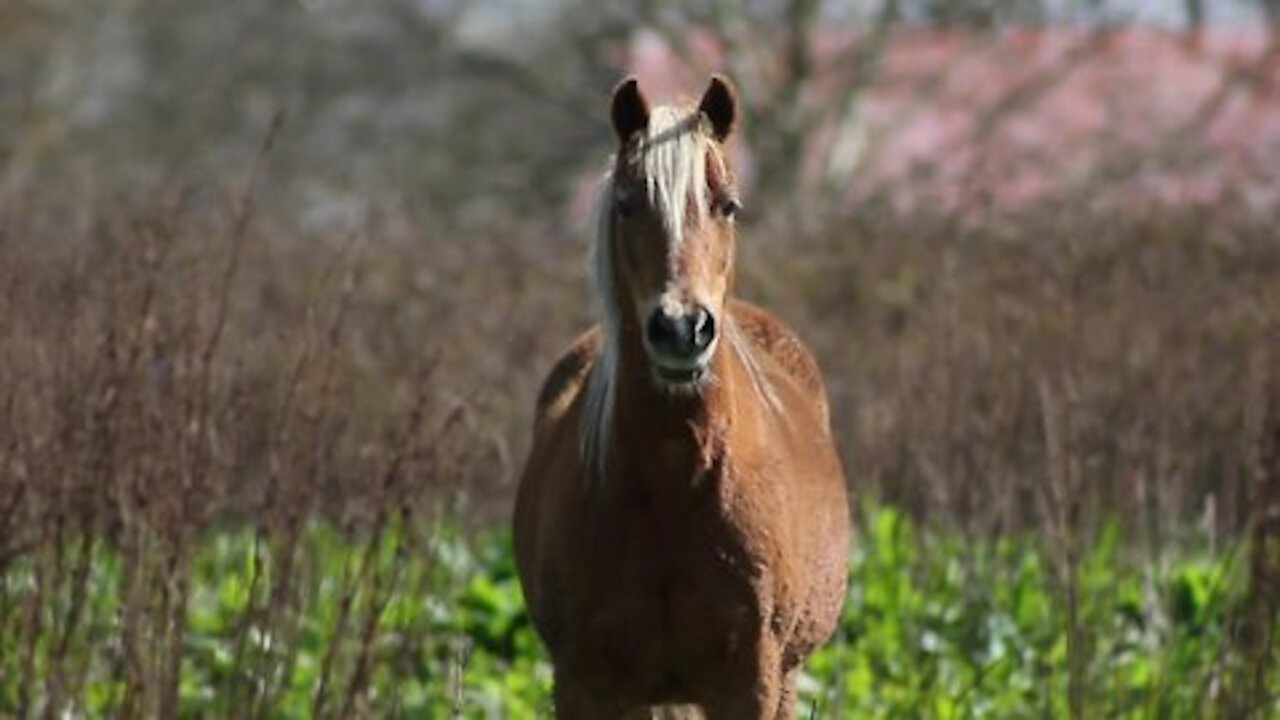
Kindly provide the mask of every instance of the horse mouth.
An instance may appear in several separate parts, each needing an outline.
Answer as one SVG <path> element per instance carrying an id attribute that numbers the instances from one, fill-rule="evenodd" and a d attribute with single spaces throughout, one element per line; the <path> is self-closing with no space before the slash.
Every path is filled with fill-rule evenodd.
<path id="1" fill-rule="evenodd" d="M 647 344 L 645 348 L 654 381 L 661 389 L 676 393 L 685 393 L 696 392 L 704 386 L 710 377 L 712 361 L 716 345 L 714 342 L 699 354 L 692 356 L 675 356 L 656 350 Z"/>
<path id="2" fill-rule="evenodd" d="M 651 364 L 654 375 L 661 385 L 673 388 L 692 388 L 701 384 L 706 378 L 708 374 L 708 367 L 704 365 L 698 365 L 686 367 L 678 366 L 665 366 L 656 362 Z"/>

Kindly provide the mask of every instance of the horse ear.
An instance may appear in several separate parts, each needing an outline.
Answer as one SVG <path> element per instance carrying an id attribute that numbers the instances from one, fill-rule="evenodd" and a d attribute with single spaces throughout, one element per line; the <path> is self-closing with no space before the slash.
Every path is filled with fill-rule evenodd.
<path id="1" fill-rule="evenodd" d="M 699 107 L 700 112 L 710 121 L 714 136 L 718 141 L 723 142 L 728 138 L 734 129 L 737 117 L 737 102 L 736 93 L 732 85 L 726 78 L 718 74 L 712 76 L 710 83 L 702 98 Z"/>
<path id="2" fill-rule="evenodd" d="M 637 79 L 631 76 L 622 81 L 614 90 L 611 103 L 611 117 L 614 129 L 620 141 L 625 142 L 635 133 L 647 128 L 649 120 L 649 106 L 639 87 Z"/>

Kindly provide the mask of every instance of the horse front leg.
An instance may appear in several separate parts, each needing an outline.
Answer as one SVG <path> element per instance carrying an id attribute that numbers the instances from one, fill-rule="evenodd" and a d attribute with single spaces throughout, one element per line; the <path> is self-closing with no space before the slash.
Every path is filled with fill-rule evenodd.
<path id="1" fill-rule="evenodd" d="M 784 694 L 788 694 L 788 678 L 784 678 L 781 668 L 781 655 L 779 644 L 771 638 L 761 640 L 755 653 L 716 698 L 704 705 L 707 720 L 774 720 L 778 718 L 789 720 L 794 715 L 794 708 L 781 708 Z M 791 677 L 791 687 L 795 683 Z"/>
<path id="2" fill-rule="evenodd" d="M 799 669 L 793 669 L 783 674 L 777 708 L 774 716 L 775 720 L 794 720 L 796 711 L 796 686 Z"/>
<path id="3" fill-rule="evenodd" d="M 607 697 L 589 688 L 571 676 L 557 672 L 554 679 L 553 690 L 553 699 L 556 720 L 630 720 L 637 717 L 633 712 L 634 708 L 622 703 L 616 698 Z"/>

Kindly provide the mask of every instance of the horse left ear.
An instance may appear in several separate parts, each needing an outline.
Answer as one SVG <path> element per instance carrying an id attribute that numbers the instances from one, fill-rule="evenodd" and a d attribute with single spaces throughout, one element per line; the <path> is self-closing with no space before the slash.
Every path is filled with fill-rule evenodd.
<path id="1" fill-rule="evenodd" d="M 613 94 L 610 111 L 613 127 L 620 141 L 626 143 L 634 134 L 648 127 L 650 112 L 648 103 L 639 87 L 638 80 L 633 76 L 629 76 L 616 87 Z"/>
<path id="2" fill-rule="evenodd" d="M 699 111 L 710 121 L 713 133 L 717 141 L 724 142 L 732 132 L 735 126 L 737 115 L 737 102 L 736 93 L 732 85 L 726 78 L 718 74 L 712 76 L 710 83 L 699 104 Z"/>

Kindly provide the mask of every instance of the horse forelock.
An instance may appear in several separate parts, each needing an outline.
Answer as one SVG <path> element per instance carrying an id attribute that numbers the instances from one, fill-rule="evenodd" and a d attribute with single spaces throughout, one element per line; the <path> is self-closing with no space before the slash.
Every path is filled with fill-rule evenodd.
<path id="1" fill-rule="evenodd" d="M 660 214 L 675 251 L 682 242 L 686 223 L 697 225 L 705 216 L 708 208 L 707 155 L 716 151 L 699 112 L 687 108 L 658 107 L 651 112 L 646 135 L 633 145 L 633 156 L 627 159 L 641 172 L 651 204 Z"/>

